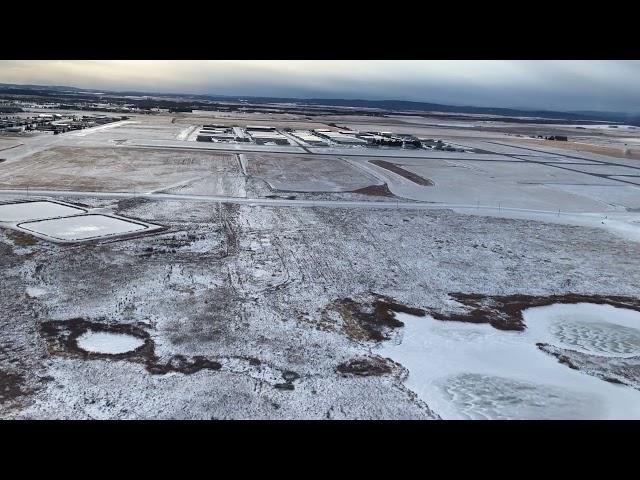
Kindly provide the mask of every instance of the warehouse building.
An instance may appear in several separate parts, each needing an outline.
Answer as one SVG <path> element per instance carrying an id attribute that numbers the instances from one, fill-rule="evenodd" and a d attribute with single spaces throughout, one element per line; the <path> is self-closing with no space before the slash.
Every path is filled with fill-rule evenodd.
<path id="1" fill-rule="evenodd" d="M 318 130 L 314 130 L 314 132 L 323 137 L 327 138 L 333 142 L 340 144 L 347 145 L 366 145 L 368 142 L 365 140 L 358 138 L 354 136 L 344 134 L 339 132 L 329 131 L 322 131 Z"/>
<path id="2" fill-rule="evenodd" d="M 260 131 L 258 132 L 250 132 L 250 135 L 257 145 L 258 144 L 274 143 L 278 145 L 290 145 L 289 141 L 286 137 L 281 134 L 276 132 L 266 131 Z"/>
<path id="3" fill-rule="evenodd" d="M 327 141 L 307 131 L 302 130 L 298 130 L 293 132 L 292 131 L 292 135 L 306 143 L 310 145 L 320 146 L 327 145 Z"/>

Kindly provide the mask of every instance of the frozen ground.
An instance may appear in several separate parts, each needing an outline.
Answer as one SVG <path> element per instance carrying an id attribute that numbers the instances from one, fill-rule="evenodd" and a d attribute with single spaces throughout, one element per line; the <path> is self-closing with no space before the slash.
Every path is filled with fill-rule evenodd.
<path id="1" fill-rule="evenodd" d="M 537 146 L 496 146 L 490 153 L 424 152 L 392 149 L 340 148 L 326 150 L 274 147 L 251 152 L 256 146 L 235 145 L 235 151 L 184 147 L 191 125 L 218 122 L 214 114 L 137 117 L 108 129 L 88 130 L 85 136 L 36 136 L 0 154 L 0 194 L 5 202 L 34 198 L 67 202 L 166 227 L 152 235 L 109 239 L 82 245 L 49 242 L 14 229 L 0 228 L 0 263 L 3 294 L 0 298 L 0 378 L 11 378 L 11 388 L 0 397 L 1 418 L 517 418 L 636 418 L 639 414 L 640 365 L 635 311 L 619 322 L 602 308 L 566 313 L 547 306 L 525 311 L 525 332 L 500 331 L 491 326 L 402 316 L 405 326 L 397 326 L 388 310 L 374 311 L 376 294 L 391 298 L 398 309 L 434 312 L 465 310 L 450 294 L 550 296 L 573 293 L 640 298 L 638 263 L 640 256 L 640 188 L 622 180 L 639 165 L 632 160 Z M 280 122 L 293 128 L 319 128 L 349 117 L 281 117 L 238 114 L 246 123 Z M 422 124 L 422 134 L 447 131 L 458 142 L 508 142 L 502 133 Z M 413 129 L 411 123 L 363 116 L 352 121 L 372 130 Z M 379 158 L 435 183 L 429 187 L 371 163 Z M 225 113 L 223 121 L 237 125 L 235 116 Z"/>
<path id="2" fill-rule="evenodd" d="M 329 156 L 297 155 L 285 155 L 287 156 L 246 154 L 247 168 L 247 174 L 253 177 L 265 180 L 273 189 L 284 191 L 313 192 L 329 192 L 352 191 L 372 185 L 378 185 L 383 183 L 374 176 L 355 167 L 338 157 Z"/>
<path id="3" fill-rule="evenodd" d="M 0 170 L 0 188 L 17 188 L 28 189 L 47 188 L 55 190 L 86 190 L 133 192 L 155 191 L 193 180 L 211 178 L 227 173 L 238 173 L 238 164 L 235 156 L 210 152 L 123 148 L 111 146 L 97 147 L 64 147 L 60 146 L 40 151 L 18 162 L 10 163 Z"/>

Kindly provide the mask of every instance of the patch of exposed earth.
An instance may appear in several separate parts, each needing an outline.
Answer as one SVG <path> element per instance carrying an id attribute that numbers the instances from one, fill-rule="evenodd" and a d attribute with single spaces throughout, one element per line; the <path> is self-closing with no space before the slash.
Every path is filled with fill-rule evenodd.
<path id="1" fill-rule="evenodd" d="M 639 298 L 611 295 L 593 295 L 570 293 L 559 295 L 538 296 L 517 294 L 503 296 L 497 295 L 467 294 L 458 292 L 449 294 L 454 300 L 467 308 L 461 313 L 445 313 L 441 311 L 432 310 L 428 312 L 436 319 L 446 321 L 457 321 L 475 323 L 488 323 L 496 329 L 503 330 L 523 331 L 526 327 L 522 313 L 526 308 L 558 304 L 589 303 L 603 305 L 608 305 L 640 311 L 640 302 Z"/>
<path id="2" fill-rule="evenodd" d="M 561 363 L 568 367 L 596 377 L 608 382 L 626 385 L 636 389 L 640 391 L 640 357 L 620 358 L 599 356 L 562 348 L 547 344 L 539 343 L 537 345 L 540 350 L 553 356 Z"/>

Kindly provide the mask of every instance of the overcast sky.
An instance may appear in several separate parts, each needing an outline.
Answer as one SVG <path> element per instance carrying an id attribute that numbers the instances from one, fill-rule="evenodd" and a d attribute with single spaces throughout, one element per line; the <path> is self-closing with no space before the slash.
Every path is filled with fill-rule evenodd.
<path id="1" fill-rule="evenodd" d="M 487 106 L 558 110 L 595 110 L 640 113 L 640 61 L 292 61 L 49 61 L 0 61 L 0 83 L 59 85 L 112 90 L 133 90 L 164 93 L 182 93 L 310 98 L 328 98 L 408 100 L 460 105 Z"/>

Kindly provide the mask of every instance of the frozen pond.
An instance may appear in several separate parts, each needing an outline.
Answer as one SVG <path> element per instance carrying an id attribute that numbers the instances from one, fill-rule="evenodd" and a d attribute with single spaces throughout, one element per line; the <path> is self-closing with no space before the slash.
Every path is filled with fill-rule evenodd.
<path id="1" fill-rule="evenodd" d="M 43 201 L 35 201 L 33 202 L 26 202 L 0 205 L 0 221 L 5 222 L 17 222 L 53 218 L 81 214 L 87 212 L 84 209 L 68 206 L 53 202 Z"/>
<path id="2" fill-rule="evenodd" d="M 144 345 L 144 340 L 135 336 L 126 334 L 105 332 L 99 332 L 87 331 L 76 339 L 78 347 L 88 352 L 104 354 L 118 354 L 130 352 Z"/>
<path id="3" fill-rule="evenodd" d="M 608 305 L 601 305 L 586 303 L 578 304 L 556 304 L 548 306 L 531 308 L 524 311 L 523 316 L 529 332 L 542 342 L 568 349 L 575 350 L 589 354 L 614 357 L 628 357 L 640 355 L 640 312 L 628 309 L 618 308 Z"/>
<path id="4" fill-rule="evenodd" d="M 628 387 L 607 382 L 560 364 L 557 359 L 539 350 L 535 343 L 547 341 L 557 346 L 553 331 L 544 330 L 543 325 L 523 332 L 499 331 L 488 325 L 436 320 L 429 316 L 419 317 L 396 312 L 397 318 L 405 323 L 397 337 L 382 344 L 375 353 L 390 358 L 406 367 L 410 372 L 405 384 L 425 401 L 434 412 L 447 419 L 640 419 L 640 392 Z M 620 350 L 630 349 L 634 341 L 630 339 L 628 330 L 622 334 L 608 332 L 606 337 L 616 338 Z M 529 316 L 530 310 L 526 317 L 528 326 L 535 323 Z M 594 338 L 603 335 L 600 331 Z M 602 343 L 594 341 L 589 345 Z"/>
<path id="5" fill-rule="evenodd" d="M 32 232 L 44 235 L 52 238 L 65 241 L 84 240 L 108 236 L 128 233 L 148 229 L 146 225 L 136 223 L 105 215 L 96 215 L 91 214 L 64 218 L 23 223 L 17 226 L 23 229 Z"/>

